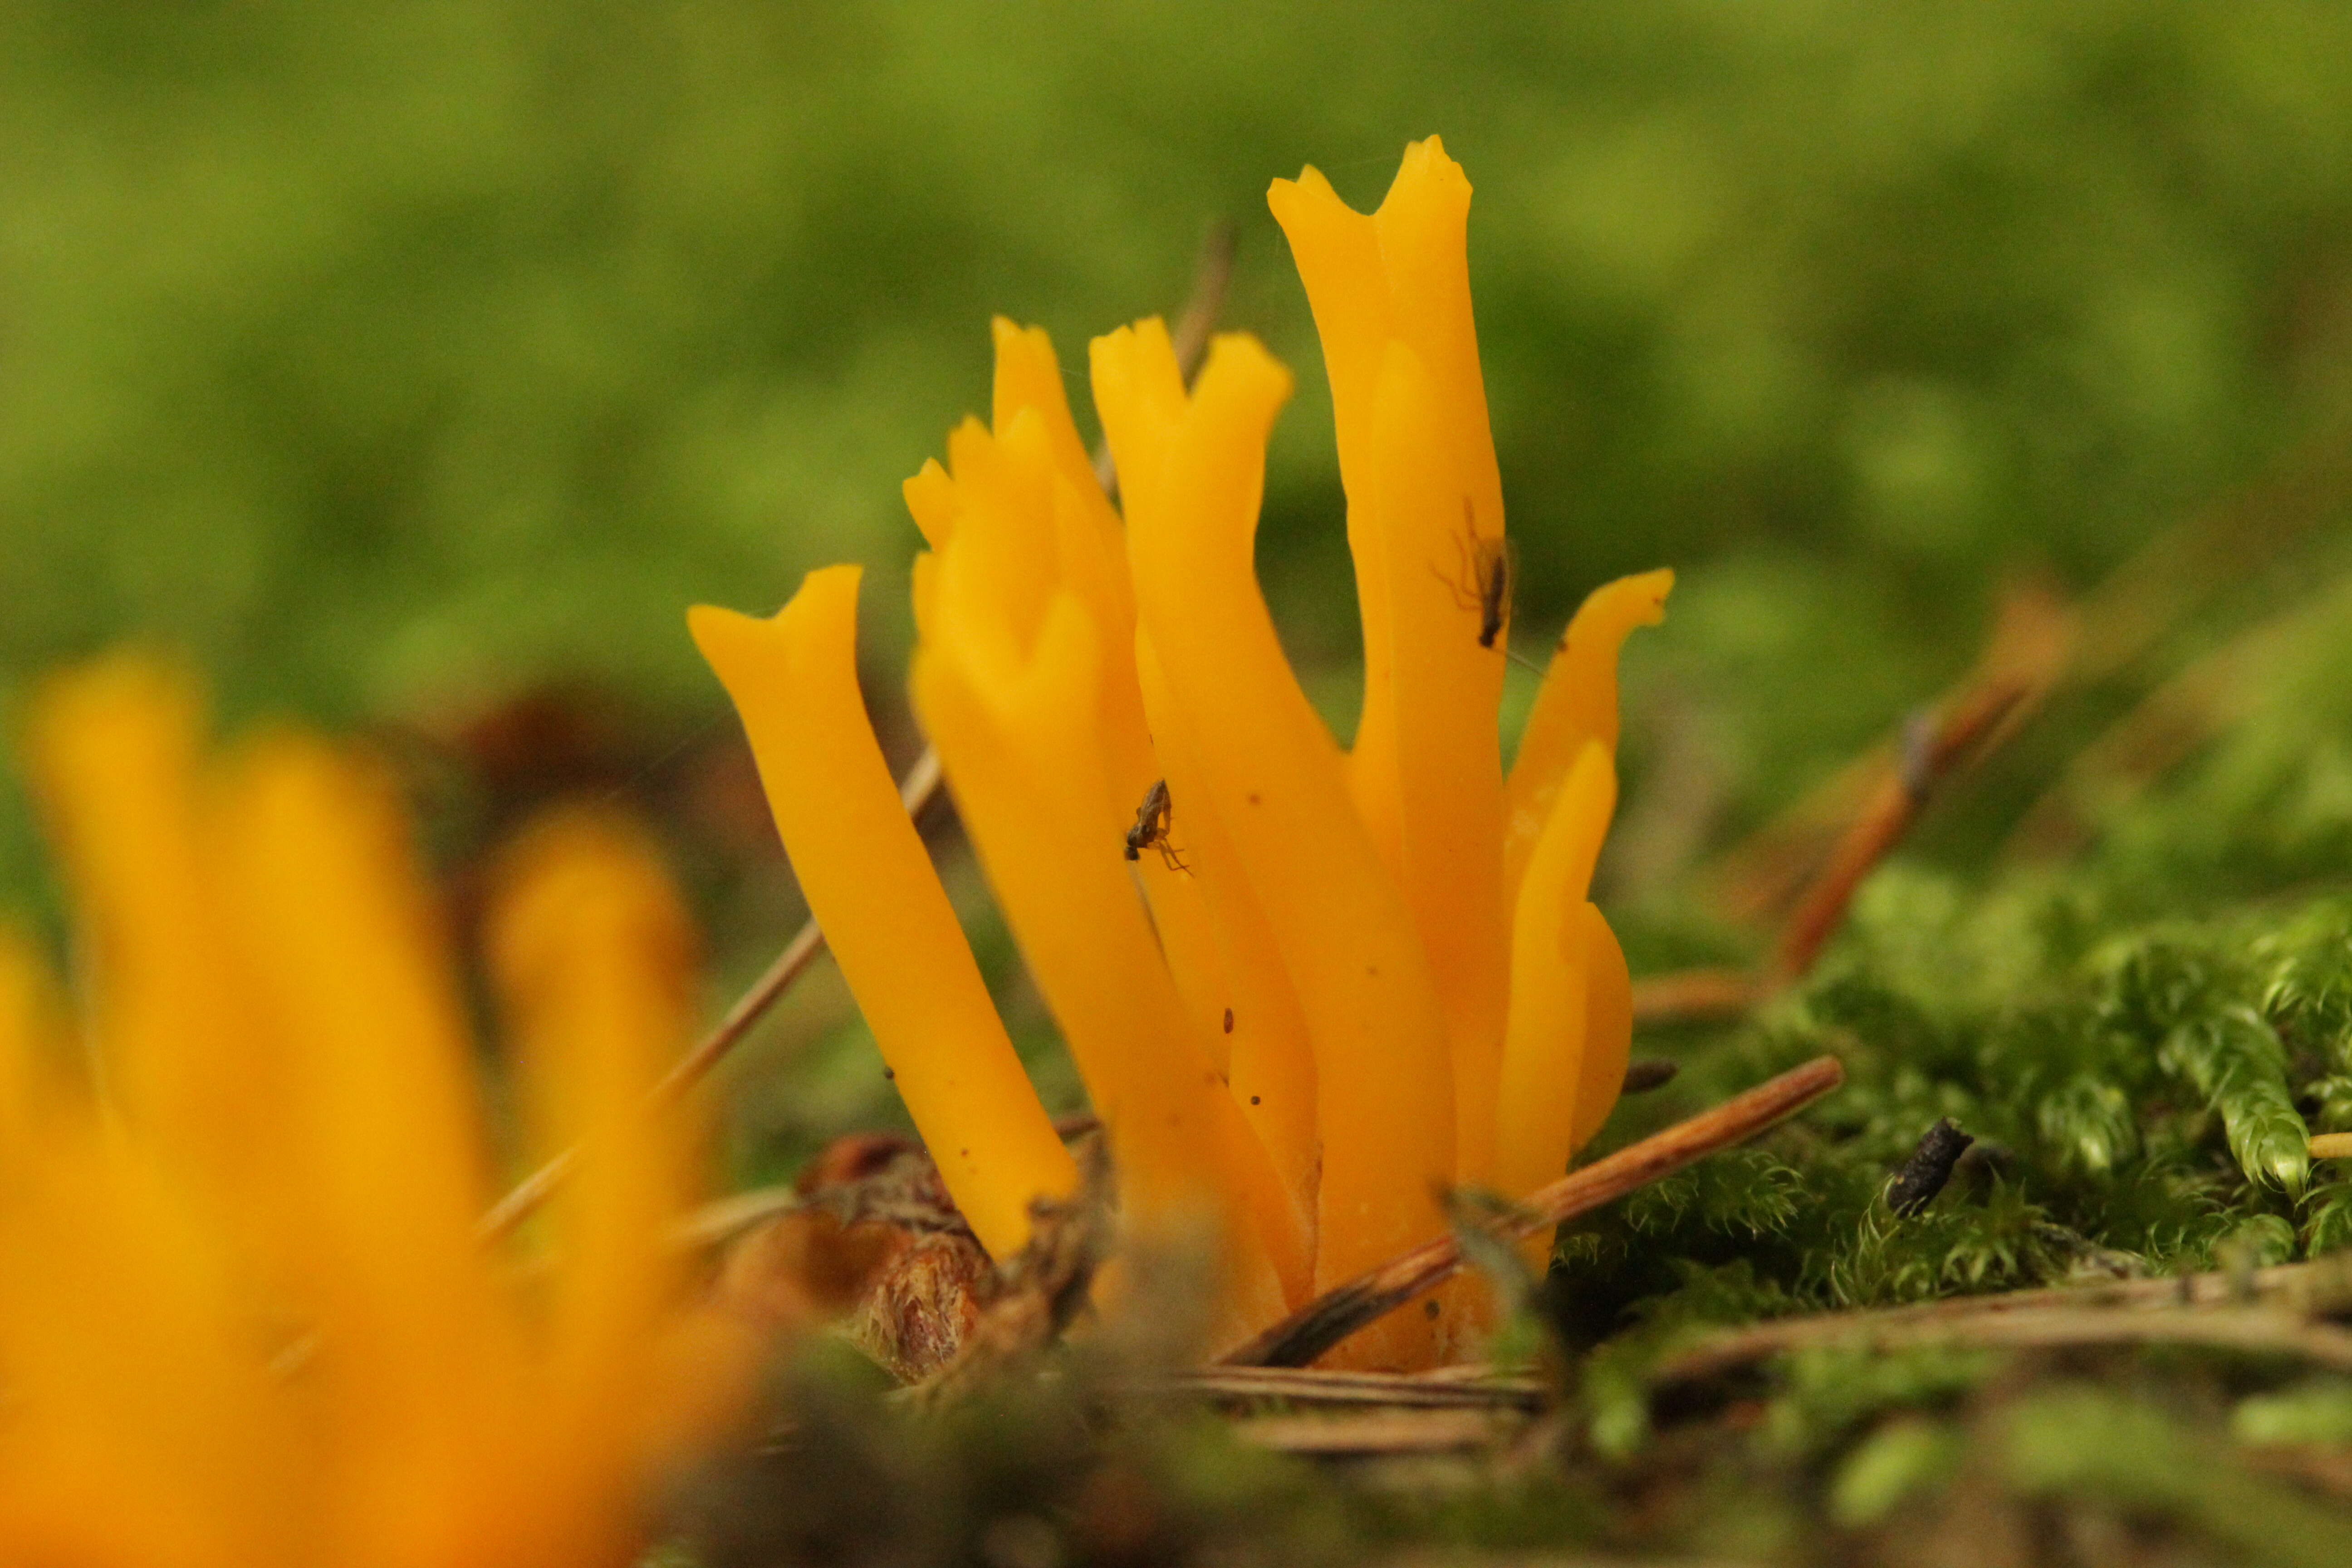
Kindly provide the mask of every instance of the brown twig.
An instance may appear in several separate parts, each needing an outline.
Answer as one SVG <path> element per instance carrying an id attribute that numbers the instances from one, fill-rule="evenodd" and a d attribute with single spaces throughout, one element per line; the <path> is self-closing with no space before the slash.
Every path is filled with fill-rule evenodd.
<path id="1" fill-rule="evenodd" d="M 1606 1204 L 1720 1149 L 1746 1141 L 1831 1091 L 1843 1081 L 1843 1068 L 1834 1058 L 1822 1057 L 1529 1194 L 1496 1228 L 1514 1239 L 1529 1237 Z M 1332 1289 L 1221 1359 L 1226 1366 L 1303 1367 L 1358 1331 L 1445 1280 L 1464 1266 L 1460 1242 L 1451 1234 L 1433 1239 L 1358 1278 Z"/>
<path id="2" fill-rule="evenodd" d="M 709 1073 L 792 986 L 824 949 L 824 937 L 814 918 L 807 920 L 776 960 L 730 1007 L 718 1024 L 667 1072 L 647 1096 L 650 1111 L 666 1107 Z M 1237 230 L 1230 220 L 1220 220 L 1211 230 L 1197 265 L 1191 295 L 1171 337 L 1188 386 L 1199 366 L 1228 290 L 1234 268 Z M 569 1173 L 580 1152 L 575 1147 L 560 1152 L 518 1183 L 477 1221 L 477 1235 L 487 1242 L 504 1237 L 544 1204 Z M 910 816 L 919 816 L 937 798 L 943 777 L 936 747 L 927 746 L 901 783 L 901 795 Z M 1116 477 L 1107 439 L 1094 453 L 1095 473 L 1108 494 L 1116 497 Z"/>
<path id="3" fill-rule="evenodd" d="M 658 1081 L 651 1094 L 656 1105 L 673 1100 L 699 1080 L 726 1056 L 772 1005 L 784 994 L 824 949 L 825 939 L 813 918 L 804 924 L 766 972 L 741 995 L 709 1032 Z M 919 819 L 938 796 L 944 778 L 937 749 L 927 745 L 900 784 L 901 799 L 909 816 Z"/>
<path id="4" fill-rule="evenodd" d="M 1937 719 L 1919 718 L 1909 726 L 1899 763 L 1884 776 L 1866 806 L 1840 837 L 1785 924 L 1773 963 L 1774 978 L 1783 984 L 1804 974 L 1842 921 L 1860 883 L 1909 832 L 1939 786 L 1976 753 L 1982 743 L 2028 693 L 2028 688 L 2011 679 L 1986 680 L 1964 695 Z"/>
<path id="5" fill-rule="evenodd" d="M 2286 453 L 2264 476 L 2163 529 L 2106 578 L 2082 605 L 2080 644 L 2069 679 L 2076 684 L 2109 678 L 2154 648 L 2226 584 L 2242 583 L 2338 516 L 2352 493 L 2352 427 L 2339 422 L 2323 429 Z"/>
<path id="6" fill-rule="evenodd" d="M 1822 1344 L 1863 1346 L 1955 1342 L 2061 1343 L 2061 1331 L 2045 1325 L 2062 1317 L 2101 1325 L 2122 1317 L 2154 1319 L 2163 1325 L 2182 1318 L 2251 1311 L 2269 1321 L 2309 1322 L 2352 1310 L 2352 1255 L 2342 1255 L 2245 1271 L 2226 1270 L 1951 1298 L 1898 1307 L 1797 1316 L 1723 1331 L 1667 1360 L 1652 1374 L 1657 1382 L 1698 1380 L 1788 1351 Z M 2146 1331 L 2084 1330 L 2092 1340 L 2194 1338 L 2160 1327 Z M 2263 1336 L 2241 1325 L 2214 1331 L 2204 1342 L 2221 1344 Z M 2030 1325 L 2013 1331 L 1981 1325 L 2014 1317 Z M 2330 1341 L 2320 1343 L 2321 1353 L 2332 1356 L 2344 1348 Z"/>
<path id="7" fill-rule="evenodd" d="M 651 1095 L 656 1105 L 673 1100 L 708 1074 L 814 962 L 825 944 L 823 934 L 814 919 L 807 921 L 768 970 L 731 1005 L 718 1024 L 657 1082 Z M 937 749 L 927 746 L 900 783 L 901 799 L 910 817 L 919 818 L 938 797 L 944 778 Z"/>
<path id="8" fill-rule="evenodd" d="M 824 946 L 824 935 L 813 919 L 805 922 L 769 969 L 732 1005 L 716 1026 L 658 1081 L 651 1098 L 658 1104 L 674 1100 L 714 1068 L 814 962 Z M 901 792 L 910 816 L 919 816 L 936 795 L 940 776 L 936 752 L 927 749 L 908 776 Z"/>
<path id="9" fill-rule="evenodd" d="M 741 1191 L 698 1207 L 672 1226 L 667 1236 L 670 1245 L 692 1253 L 721 1246 L 760 1225 L 809 1206 L 806 1195 L 790 1185 L 771 1185 Z"/>
<path id="10" fill-rule="evenodd" d="M 1212 1366 L 1176 1373 L 1159 1385 L 1224 1402 L 1275 1400 L 1307 1405 L 1371 1405 L 1396 1408 L 1538 1409 L 1546 1400 L 1546 1386 L 1533 1376 L 1489 1376 L 1475 1380 L 1461 1377 L 1262 1366 Z"/>
<path id="11" fill-rule="evenodd" d="M 2352 1331 L 2269 1305 L 2144 1309 L 2049 1305 L 1953 1316 L 1895 1319 L 1871 1312 L 1835 1314 L 1761 1324 L 1718 1336 L 1670 1359 L 1653 1374 L 1656 1384 L 1701 1382 L 1786 1352 L 1822 1347 L 1874 1352 L 1925 1347 L 2042 1349 L 2136 1343 L 2170 1343 L 2297 1357 L 2334 1370 L 2352 1372 Z"/>
<path id="12" fill-rule="evenodd" d="M 1702 878 L 1712 901 L 1727 919 L 1755 924 L 1782 921 L 1813 880 L 1834 842 L 1861 816 L 1889 776 L 1900 776 L 1906 735 L 1899 732 L 1862 752 L 1717 860 Z M 2032 696 L 2014 708 L 1988 741 L 1996 743 L 2017 730 L 2032 709 L 2064 679 L 2079 639 L 2079 613 L 2045 584 L 2025 578 L 2004 589 L 1980 658 L 1974 668 L 1933 703 L 1937 711 L 1950 712 L 1968 706 L 1972 694 L 1988 687 L 2023 686 Z"/>
<path id="13" fill-rule="evenodd" d="M 2294 602 L 2289 608 L 2234 634 L 2218 647 L 2193 659 L 2149 691 L 2069 760 L 2064 769 L 2016 823 L 2001 853 L 2007 858 L 2046 861 L 2070 855 L 2087 844 L 2116 806 L 2254 712 L 2274 685 L 2274 671 L 2300 643 L 2333 636 L 2352 599 L 2352 578 L 2338 577 L 2328 588 Z"/>
<path id="14" fill-rule="evenodd" d="M 1975 670 L 1930 710 L 1914 718 L 1895 742 L 1873 748 L 1726 858 L 1714 875 L 1719 902 L 1739 918 L 1758 918 L 1786 908 L 1773 960 L 1763 973 L 1708 967 L 1649 977 L 1634 983 L 1634 1016 L 1645 1023 L 1736 1016 L 1807 972 L 1843 918 L 1858 886 L 1910 832 L 1940 784 L 2001 742 L 2063 675 L 2075 637 L 2074 615 L 2050 591 L 2028 582 L 2011 587 Z"/>
<path id="15" fill-rule="evenodd" d="M 1979 1316 L 2056 1307 L 2126 1308 L 2149 1310 L 2272 1302 L 2307 1316 L 2336 1315 L 2352 1308 L 2352 1255 L 2337 1254 L 2301 1263 L 2279 1265 L 2247 1271 L 2225 1269 L 2183 1275 L 2043 1288 L 1979 1296 L 1960 1297 L 1875 1310 L 1887 1321 Z"/>
<path id="16" fill-rule="evenodd" d="M 822 932 L 814 919 L 807 921 L 769 969 L 743 994 L 715 1026 L 659 1079 L 646 1096 L 647 1114 L 657 1114 L 708 1074 L 812 964 L 825 945 Z M 538 1210 L 568 1176 L 581 1152 L 576 1147 L 561 1152 L 515 1185 L 477 1222 L 477 1236 L 487 1242 L 501 1238 Z M 938 796 L 943 776 L 936 750 L 927 747 L 902 781 L 900 794 L 910 816 L 919 817 Z"/>
<path id="17" fill-rule="evenodd" d="M 2157 648 L 2165 636 L 2213 598 L 2218 584 L 2245 581 L 2249 573 L 2274 563 L 2341 508 L 2352 489 L 2352 427 L 2338 423 L 2288 453 L 2266 477 L 2163 529 L 2071 609 L 2031 585 L 2010 594 L 1977 681 L 2013 679 L 2029 692 L 1990 740 L 1996 742 L 2045 696 L 2109 679 Z M 1854 816 L 1855 804 L 1885 771 L 1881 761 L 1857 759 L 1718 861 L 1711 876 L 1717 903 L 1736 919 L 1759 920 L 1782 903 L 1817 858 L 1822 835 Z M 2092 772 L 2138 767 L 2143 742 L 2162 750 L 2177 743 L 2168 731 L 2182 722 L 2210 726 L 2212 705 L 2230 699 L 2216 684 L 2235 672 L 2218 668 L 2194 673 L 2159 692 L 2107 742 L 2084 756 Z M 2012 847 L 2030 851 L 2073 830 L 2066 821 L 2075 804 L 2064 793 L 2096 787 L 2103 780 L 2071 778 L 2032 811 Z"/>
<path id="18" fill-rule="evenodd" d="M 1763 989 L 1756 976 L 1745 970 L 1708 966 L 1635 979 L 1633 987 L 1633 1014 L 1637 1024 L 1736 1016 L 1744 1013 L 1759 1000 Z"/>
<path id="19" fill-rule="evenodd" d="M 1369 1457 L 1432 1453 L 1482 1447 L 1503 1439 L 1524 1424 L 1488 1411 L 1455 1408 L 1379 1410 L 1336 1415 L 1266 1415 L 1234 1422 L 1226 1429 L 1234 1440 L 1245 1445 L 1286 1453 Z"/>

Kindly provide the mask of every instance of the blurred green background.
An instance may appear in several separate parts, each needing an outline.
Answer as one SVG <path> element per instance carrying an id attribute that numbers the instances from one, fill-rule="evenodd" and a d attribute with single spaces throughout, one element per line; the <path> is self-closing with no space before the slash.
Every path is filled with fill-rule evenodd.
<path id="1" fill-rule="evenodd" d="M 681 625 L 690 601 L 772 609 L 813 565 L 862 559 L 874 699 L 896 705 L 911 530 L 897 487 L 987 395 L 989 314 L 1044 323 L 1073 368 L 1091 334 L 1180 303 L 1207 226 L 1239 223 L 1239 266 L 1224 323 L 1261 333 L 1302 375 L 1275 448 L 1260 561 L 1286 637 L 1345 734 L 1355 645 L 1328 409 L 1306 307 L 1262 193 L 1308 161 L 1369 207 L 1410 138 L 1439 132 L 1476 184 L 1470 262 L 1520 575 L 1516 627 L 1531 650 L 1606 576 L 1664 563 L 1682 573 L 1666 628 L 1639 637 L 1628 662 L 1628 819 L 1646 825 L 1622 896 L 1664 900 L 1636 963 L 1738 950 L 1672 900 L 1677 878 L 1883 735 L 1977 658 L 2002 583 L 2035 574 L 2067 599 L 2090 592 L 2149 540 L 2217 508 L 2251 507 L 2244 542 L 2191 563 L 2157 639 L 2063 710 L 1924 851 L 1962 868 L 1987 858 L 2083 741 L 2235 628 L 2336 577 L 2352 325 L 2352 8 L 2006 0 L 1951 8 L 1860 0 L 1325 7 L 501 0 L 14 0 L 0 15 L 0 664 L 12 689 L 48 663 L 132 636 L 188 650 L 234 713 L 284 710 L 379 731 L 416 757 L 453 858 L 514 799 L 586 781 L 661 814 L 709 899 L 729 977 L 772 952 L 798 910 L 718 753 L 735 743 Z M 2324 733 L 2352 780 L 2340 620 L 2307 614 L 2272 694 L 2273 739 L 2185 784 L 2178 822 L 2216 821 L 2205 787 L 2272 802 Z M 821 1052 L 776 1128 L 887 1107 L 869 1058 Z M 835 982 L 820 979 L 762 1049 L 855 1029 Z M 5 813 L 6 878 L 38 879 L 25 812 Z M 2261 508 L 2279 485 L 2304 500 L 2291 542 Z M 2174 882 L 2243 859 L 2221 843 Z"/>

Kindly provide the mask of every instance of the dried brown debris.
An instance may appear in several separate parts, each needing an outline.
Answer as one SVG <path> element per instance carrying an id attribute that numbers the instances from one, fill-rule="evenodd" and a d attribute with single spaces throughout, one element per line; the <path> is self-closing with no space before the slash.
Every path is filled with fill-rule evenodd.
<path id="1" fill-rule="evenodd" d="M 949 1398 L 1010 1367 L 1024 1362 L 1058 1341 L 1087 1305 L 1097 1271 L 1109 1249 L 1112 1237 L 1108 1158 L 1099 1138 L 1087 1138 L 1079 1147 L 1083 1180 L 1079 1191 L 1066 1200 L 1032 1199 L 1032 1236 L 1024 1249 L 997 1270 L 993 1292 L 951 1358 L 919 1384 L 925 1399 Z"/>
<path id="2" fill-rule="evenodd" d="M 966 1345 L 998 1286 L 989 1259 L 947 1194 L 936 1167 L 917 1142 L 894 1134 L 856 1134 L 838 1139 L 810 1163 L 795 1184 L 799 1204 L 742 1234 L 726 1249 L 717 1288 L 721 1299 L 778 1337 L 838 1322 L 842 1331 L 902 1383 L 919 1382 L 952 1362 Z"/>

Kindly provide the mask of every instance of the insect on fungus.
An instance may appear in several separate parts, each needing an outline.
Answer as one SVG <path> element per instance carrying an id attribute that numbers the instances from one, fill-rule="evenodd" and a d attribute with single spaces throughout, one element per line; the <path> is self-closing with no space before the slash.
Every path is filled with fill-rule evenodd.
<path id="1" fill-rule="evenodd" d="M 1170 870 L 1183 870 L 1187 868 L 1168 837 L 1172 821 L 1172 806 L 1165 779 L 1153 782 L 1139 806 L 1133 825 L 1125 835 L 1125 858 L 1130 861 L 1138 860 L 1144 848 L 1156 848 Z"/>
<path id="2" fill-rule="evenodd" d="M 1509 619 L 1512 566 L 1507 540 L 1484 538 L 1477 532 L 1473 504 L 1465 495 L 1463 504 L 1465 522 L 1462 533 L 1455 538 L 1458 555 L 1454 574 L 1432 567 L 1438 576 L 1453 592 L 1457 605 L 1465 611 L 1476 612 L 1480 620 L 1478 641 L 1481 648 L 1494 649 Z"/>

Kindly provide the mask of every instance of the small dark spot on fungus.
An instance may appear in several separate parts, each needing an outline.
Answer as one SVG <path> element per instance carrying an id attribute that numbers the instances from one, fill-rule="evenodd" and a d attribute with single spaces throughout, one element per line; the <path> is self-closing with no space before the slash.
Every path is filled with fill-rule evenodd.
<path id="1" fill-rule="evenodd" d="M 1260 1104 L 1260 1096 L 1253 1095 L 1250 1100 L 1250 1103 L 1255 1106 Z"/>
<path id="2" fill-rule="evenodd" d="M 1230 1006 L 1223 1010 L 1223 1032 L 1229 1034 L 1233 1032 L 1234 1027 L 1234 1012 Z"/>
<path id="3" fill-rule="evenodd" d="M 884 1072 L 885 1080 L 895 1080 L 895 1069 L 886 1066 Z"/>
<path id="4" fill-rule="evenodd" d="M 1248 803 L 1254 805 L 1261 804 L 1260 795 L 1256 792 L 1248 792 L 1246 798 Z"/>
<path id="5" fill-rule="evenodd" d="M 1380 972 L 1376 965 L 1367 965 L 1366 972 L 1368 977 L 1377 977 Z"/>
<path id="6" fill-rule="evenodd" d="M 960 1156 L 967 1158 L 971 1156 L 971 1150 L 967 1147 L 960 1149 Z"/>
<path id="7" fill-rule="evenodd" d="M 1425 1318 L 1433 1321 L 1440 1315 L 1440 1304 L 1434 1300 L 1424 1300 L 1423 1314 Z"/>

